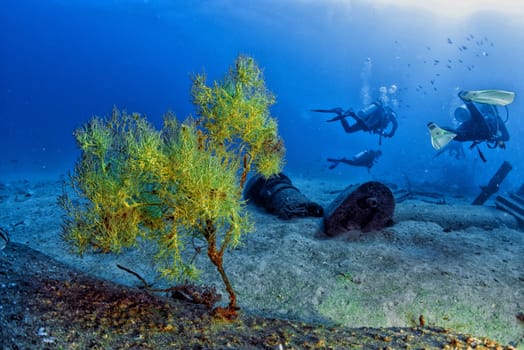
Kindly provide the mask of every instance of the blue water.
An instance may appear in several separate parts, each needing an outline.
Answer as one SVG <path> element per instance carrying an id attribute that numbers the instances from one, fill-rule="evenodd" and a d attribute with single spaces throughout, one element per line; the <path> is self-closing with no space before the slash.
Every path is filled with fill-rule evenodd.
<path id="1" fill-rule="evenodd" d="M 78 154 L 72 131 L 94 115 L 108 115 L 113 106 L 145 114 L 159 126 L 162 114 L 171 108 L 181 118 L 193 113 L 189 92 L 191 74 L 205 71 L 210 79 L 220 79 L 239 53 L 251 55 L 264 70 L 267 85 L 278 97 L 271 113 L 277 118 L 287 149 L 286 172 L 303 176 L 355 182 L 372 179 L 402 183 L 407 179 L 467 188 L 486 183 L 503 161 L 508 160 L 514 168 L 504 183 L 504 189 L 514 189 L 522 184 L 524 120 L 524 69 L 522 65 L 524 50 L 524 25 L 517 13 L 510 14 L 488 10 L 475 12 L 470 8 L 460 17 L 456 11 L 450 16 L 417 7 L 384 5 L 382 1 L 342 1 L 270 0 L 262 1 L 226 0 L 206 1 L 6 0 L 0 12 L 0 49 L 0 180 L 27 178 L 56 177 L 71 171 Z M 460 161 L 444 155 L 435 159 L 426 126 L 429 121 L 449 124 L 458 101 L 458 90 L 503 89 L 517 92 L 516 101 L 509 106 L 510 115 L 507 126 L 511 135 L 506 150 L 481 148 L 488 161 L 484 164 L 475 150 L 466 149 L 466 159 Z M 311 112 L 311 108 L 351 107 L 357 110 L 376 98 L 384 98 L 400 117 L 397 135 L 378 144 L 378 137 L 367 133 L 345 134 L 339 123 L 325 123 L 328 116 Z M 329 171 L 327 157 L 350 157 L 367 148 L 382 150 L 383 155 L 371 170 L 343 165 Z"/>

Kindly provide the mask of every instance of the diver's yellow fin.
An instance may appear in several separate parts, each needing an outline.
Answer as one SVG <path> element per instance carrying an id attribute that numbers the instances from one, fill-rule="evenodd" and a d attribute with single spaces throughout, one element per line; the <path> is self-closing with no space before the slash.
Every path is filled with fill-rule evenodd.
<path id="1" fill-rule="evenodd" d="M 460 96 L 463 100 L 500 106 L 505 106 L 513 102 L 515 97 L 515 93 L 510 91 L 500 90 L 480 90 L 476 91 L 465 91 L 460 93 Z"/>
<path id="2" fill-rule="evenodd" d="M 444 147 L 457 136 L 455 133 L 445 130 L 439 127 L 435 123 L 431 122 L 427 125 L 431 138 L 431 142 L 434 149 L 439 150 Z"/>

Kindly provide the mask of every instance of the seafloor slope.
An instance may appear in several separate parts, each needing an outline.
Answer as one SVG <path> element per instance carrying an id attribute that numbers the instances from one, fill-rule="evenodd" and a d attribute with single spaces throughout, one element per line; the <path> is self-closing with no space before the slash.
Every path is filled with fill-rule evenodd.
<path id="1" fill-rule="evenodd" d="M 397 205 L 394 226 L 372 234 L 328 239 L 320 233 L 321 219 L 278 220 L 255 208 L 251 208 L 257 231 L 245 237 L 243 245 L 227 254 L 225 265 L 236 290 L 245 316 L 241 325 L 215 329 L 216 324 L 191 326 L 190 319 L 173 325 L 180 336 L 189 336 L 200 327 L 211 327 L 206 339 L 218 337 L 216 332 L 238 332 L 221 339 L 223 348 L 241 334 L 251 340 L 272 338 L 258 343 L 270 347 L 295 341 L 331 341 L 334 346 L 343 337 L 352 345 L 351 334 L 379 341 L 382 335 L 388 340 L 419 334 L 443 335 L 441 328 L 488 337 L 505 344 L 523 344 L 524 324 L 517 318 L 524 310 L 524 236 L 513 217 L 490 207 L 477 207 L 450 197 L 447 204 L 433 204 L 415 200 L 406 201 Z M 99 336 L 116 337 L 120 324 L 109 315 L 87 314 L 82 317 L 96 323 L 116 322 L 114 329 L 80 330 L 74 326 L 52 329 L 54 322 L 71 317 L 71 299 L 57 298 L 69 290 L 80 294 L 79 288 L 95 298 L 91 301 L 103 306 L 105 293 L 113 293 L 115 286 L 92 280 L 24 247 L 13 244 L 2 252 L 2 312 L 5 336 L 21 339 L 16 329 L 31 330 L 31 341 L 46 339 L 44 334 L 65 341 L 86 341 L 88 332 L 94 339 Z M 32 248 L 90 275 L 130 286 L 141 285 L 135 277 L 117 268 L 116 263 L 132 268 L 158 287 L 166 286 L 152 271 L 151 247 L 126 251 L 120 255 L 87 254 L 82 258 L 72 255 L 60 238 L 61 213 L 55 201 L 62 188 L 61 181 L 32 183 L 21 181 L 0 186 L 0 225 L 10 231 L 12 241 Z M 311 198 L 324 205 L 333 199 L 341 185 L 317 181 L 296 181 L 297 186 Z M 128 344 L 140 344 L 144 337 L 159 338 L 159 327 L 152 325 L 153 333 L 144 333 L 134 324 L 144 322 L 136 314 L 131 328 L 124 330 Z M 379 329 L 358 329 L 324 328 L 319 334 L 307 325 L 273 320 L 273 318 L 293 319 L 302 322 L 319 322 L 350 327 L 375 327 Z M 203 280 L 220 291 L 221 284 L 214 270 L 203 256 L 198 260 L 204 270 Z M 29 298 L 33 304 L 27 306 L 26 314 L 17 319 L 6 305 L 23 302 L 23 298 Z M 379 327 L 418 327 L 422 315 L 426 328 L 386 329 Z M 199 308 L 182 313 L 203 319 Z M 278 327 L 297 334 L 289 338 L 277 332 Z M 122 299 L 138 291 L 122 289 Z M 145 302 L 154 304 L 165 302 L 143 297 Z M 168 327 L 162 317 L 152 320 Z M 445 333 L 446 341 L 452 341 L 452 333 Z M 309 339 L 300 328 L 315 336 Z M 43 310 L 37 300 L 49 305 Z M 96 290 L 88 292 L 90 282 Z M 155 311 L 167 316 L 170 311 Z M 170 332 L 161 332 L 167 338 Z M 97 344 L 106 344 L 100 338 Z"/>

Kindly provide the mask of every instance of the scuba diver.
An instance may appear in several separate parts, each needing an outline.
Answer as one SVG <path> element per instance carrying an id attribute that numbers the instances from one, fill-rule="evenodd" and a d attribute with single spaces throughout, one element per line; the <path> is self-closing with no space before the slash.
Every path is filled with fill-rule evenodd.
<path id="1" fill-rule="evenodd" d="M 371 133 L 380 135 L 379 144 L 381 144 L 382 137 L 392 137 L 397 130 L 398 124 L 395 112 L 390 108 L 379 101 L 375 101 L 356 113 L 351 109 L 344 112 L 342 108 L 338 107 L 330 109 L 313 109 L 312 112 L 333 113 L 337 115 L 333 118 L 326 121 L 329 122 L 340 120 L 345 132 L 350 133 L 358 131 L 367 131 Z M 354 125 L 350 125 L 346 118 L 351 116 L 355 121 Z M 389 131 L 386 130 L 391 123 Z"/>
<path id="2" fill-rule="evenodd" d="M 344 158 L 338 159 L 328 158 L 327 160 L 332 163 L 329 167 L 329 169 L 334 169 L 338 164 L 342 163 L 354 166 L 368 167 L 368 173 L 378 159 L 382 153 L 380 150 L 365 150 L 355 155 L 352 159 L 348 159 Z"/>
<path id="3" fill-rule="evenodd" d="M 447 127 L 440 127 L 432 122 L 428 123 L 428 128 L 430 132 L 432 145 L 437 151 L 444 147 L 452 140 L 463 142 L 472 142 L 470 149 L 476 148 L 482 160 L 486 163 L 486 159 L 478 147 L 480 143 L 486 142 L 488 148 L 492 149 L 497 148 L 505 149 L 505 144 L 509 139 L 509 134 L 505 125 L 509 115 L 507 105 L 513 102 L 515 94 L 512 92 L 500 90 L 483 90 L 479 91 L 463 91 L 459 92 L 458 97 L 464 102 L 464 106 L 459 106 L 455 111 L 455 119 L 460 122 L 459 126 L 455 128 Z M 506 110 L 506 120 L 502 120 L 498 111 L 497 106 L 504 106 Z"/>

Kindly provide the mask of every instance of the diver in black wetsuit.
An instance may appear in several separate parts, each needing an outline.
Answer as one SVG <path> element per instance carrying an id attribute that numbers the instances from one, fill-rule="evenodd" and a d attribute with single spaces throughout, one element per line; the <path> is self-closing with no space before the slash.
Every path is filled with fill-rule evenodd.
<path id="1" fill-rule="evenodd" d="M 505 107 L 513 101 L 514 93 L 498 90 L 485 90 L 483 91 L 463 91 L 459 92 L 458 97 L 464 102 L 464 106 L 459 106 L 455 111 L 455 118 L 460 124 L 457 128 L 447 127 L 440 127 L 432 122 L 428 123 L 428 128 L 430 132 L 432 144 L 435 149 L 439 149 L 443 147 L 452 140 L 463 142 L 472 141 L 471 149 L 481 143 L 486 142 L 488 148 L 505 148 L 505 144 L 509 139 L 509 134 L 504 121 L 500 116 L 498 111 L 497 106 L 503 106 Z"/>
<path id="2" fill-rule="evenodd" d="M 367 131 L 371 133 L 380 135 L 380 142 L 382 137 L 392 137 L 397 130 L 398 124 L 395 112 L 390 108 L 383 105 L 380 101 L 376 101 L 356 113 L 351 109 L 344 111 L 339 107 L 331 109 L 313 109 L 314 112 L 333 113 L 337 114 L 337 116 L 326 121 L 331 122 L 340 120 L 345 132 L 350 133 L 361 131 Z M 352 117 L 355 121 L 354 125 L 350 125 L 346 118 L 347 117 Z M 390 126 L 389 132 L 385 130 Z"/>
<path id="3" fill-rule="evenodd" d="M 342 163 L 354 166 L 359 166 L 368 168 L 368 173 L 373 166 L 381 155 L 383 153 L 379 150 L 365 150 L 355 155 L 352 159 L 340 158 L 341 159 L 328 158 L 327 160 L 332 163 L 329 167 L 329 169 L 334 169 L 338 164 Z"/>
<path id="4" fill-rule="evenodd" d="M 504 120 L 500 117 L 497 106 L 504 106 L 508 114 L 507 105 L 513 102 L 515 94 L 504 90 L 483 90 L 479 91 L 463 91 L 459 92 L 458 96 L 465 104 L 455 109 L 455 119 L 460 122 L 459 126 L 455 128 L 449 127 L 440 127 L 433 122 L 428 123 L 428 128 L 430 133 L 432 145 L 435 149 L 439 150 L 446 146 L 452 140 L 463 142 L 472 141 L 470 149 L 476 148 L 481 159 L 486 163 L 486 159 L 478 146 L 481 143 L 485 142 L 490 149 L 499 148 L 505 149 L 506 143 L 509 139 L 509 134 L 506 128 Z"/>
<path id="5" fill-rule="evenodd" d="M 504 122 L 501 118 L 495 105 L 482 103 L 478 103 L 478 106 L 473 102 L 464 98 L 464 92 L 460 92 L 459 96 L 465 105 L 457 108 L 454 115 L 463 114 L 463 122 L 456 128 L 442 128 L 456 134 L 454 141 L 471 141 L 477 144 L 486 141 L 489 148 L 494 148 L 499 147 L 505 149 L 505 144 L 509 139 L 509 134 Z"/>

